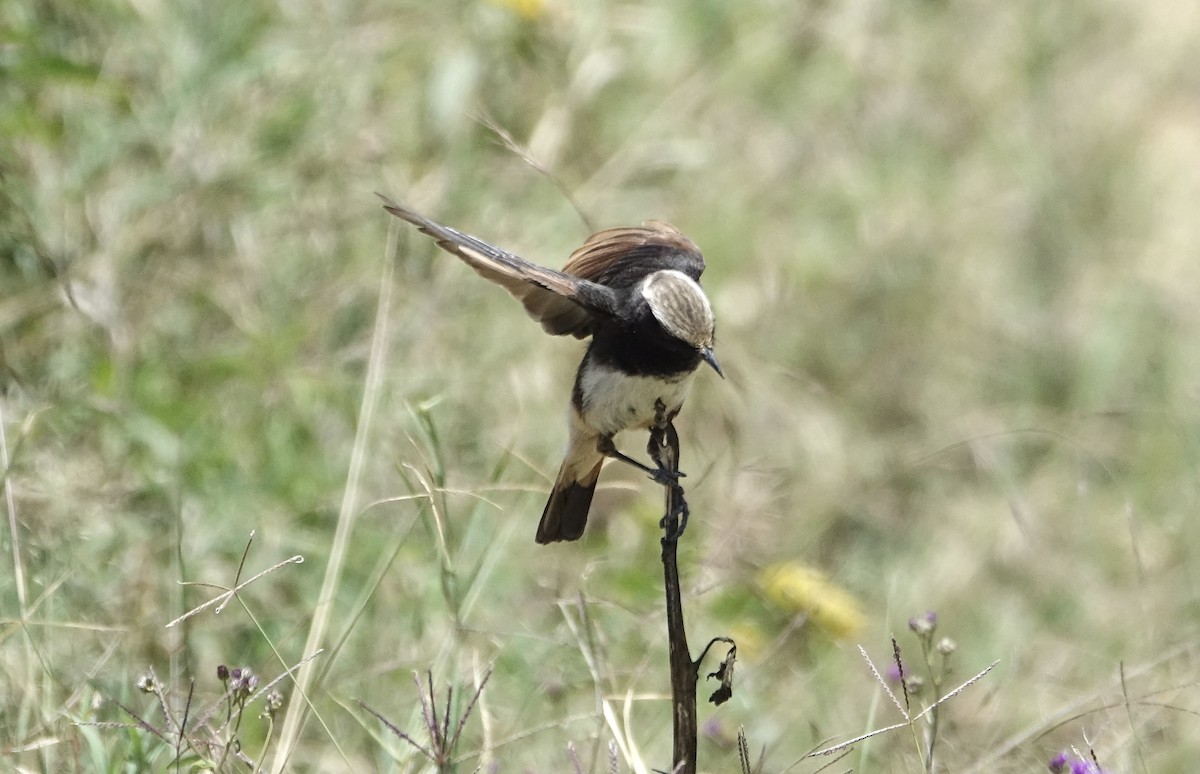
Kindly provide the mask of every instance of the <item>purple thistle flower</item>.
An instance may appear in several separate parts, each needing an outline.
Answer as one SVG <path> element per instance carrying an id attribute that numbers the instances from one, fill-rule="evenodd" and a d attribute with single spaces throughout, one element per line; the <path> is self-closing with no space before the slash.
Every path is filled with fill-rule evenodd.
<path id="1" fill-rule="evenodd" d="M 1062 752 L 1050 760 L 1048 765 L 1049 771 L 1055 774 L 1104 774 L 1103 770 L 1093 761 L 1081 758 L 1068 756 L 1067 752 Z"/>
<path id="2" fill-rule="evenodd" d="M 908 625 L 911 630 L 920 636 L 925 637 L 931 636 L 937 625 L 937 615 L 935 611 L 928 611 L 923 615 L 915 617 L 909 620 Z"/>

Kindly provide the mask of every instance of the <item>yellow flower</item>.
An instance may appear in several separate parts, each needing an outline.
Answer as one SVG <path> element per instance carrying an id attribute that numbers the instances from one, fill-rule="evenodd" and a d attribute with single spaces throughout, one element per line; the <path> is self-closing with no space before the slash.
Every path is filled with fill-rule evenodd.
<path id="1" fill-rule="evenodd" d="M 792 562 L 784 562 L 767 567 L 759 573 L 758 582 L 768 599 L 777 606 L 791 613 L 806 613 L 812 622 L 832 636 L 839 639 L 848 639 L 857 635 L 866 626 L 866 618 L 856 598 L 847 591 L 831 582 L 820 570 Z"/>
<path id="2" fill-rule="evenodd" d="M 509 9 L 515 12 L 527 21 L 535 21 L 541 17 L 545 11 L 547 3 L 546 0 L 487 0 L 493 5 L 500 7 Z"/>

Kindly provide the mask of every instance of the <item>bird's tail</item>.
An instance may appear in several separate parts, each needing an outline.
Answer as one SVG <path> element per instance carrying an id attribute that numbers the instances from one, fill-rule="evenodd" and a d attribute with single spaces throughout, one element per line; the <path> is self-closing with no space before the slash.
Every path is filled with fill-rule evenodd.
<path id="1" fill-rule="evenodd" d="M 595 449 L 593 443 L 586 446 L 572 442 L 560 470 L 538 526 L 535 542 L 542 544 L 560 541 L 573 541 L 579 539 L 584 532 L 591 503 L 604 458 Z"/>

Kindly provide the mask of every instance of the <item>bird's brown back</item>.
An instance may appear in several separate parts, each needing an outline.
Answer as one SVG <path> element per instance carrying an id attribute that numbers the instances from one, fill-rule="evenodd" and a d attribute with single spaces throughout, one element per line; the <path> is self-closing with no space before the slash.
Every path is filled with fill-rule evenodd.
<path id="1" fill-rule="evenodd" d="M 662 221 L 650 220 L 637 227 L 607 229 L 591 235 L 584 244 L 573 252 L 561 270 L 574 276 L 614 288 L 631 287 L 652 272 L 664 269 L 678 269 L 698 281 L 704 270 L 705 263 L 701 252 L 693 242 L 671 225 Z"/>

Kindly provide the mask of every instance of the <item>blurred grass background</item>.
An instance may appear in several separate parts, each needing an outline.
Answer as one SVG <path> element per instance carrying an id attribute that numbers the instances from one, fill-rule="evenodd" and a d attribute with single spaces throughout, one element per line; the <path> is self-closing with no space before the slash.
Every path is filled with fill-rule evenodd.
<path id="1" fill-rule="evenodd" d="M 1066 747 L 1092 745 L 1106 771 L 1182 771 L 1200 757 L 1197 681 L 1200 262 L 1200 10 L 1175 3 L 717 2 L 207 2 L 0 2 L 0 373 L 6 492 L 0 600 L 0 750 L 23 771 L 122 770 L 167 766 L 173 751 L 140 732 L 75 724 L 129 720 L 112 701 L 155 715 L 133 684 L 151 666 L 179 699 L 218 696 L 217 664 L 250 665 L 267 680 L 300 660 L 338 516 L 362 394 L 390 226 L 371 193 L 377 189 L 527 257 L 557 266 L 588 232 L 560 185 L 596 227 L 668 218 L 704 248 L 726 381 L 702 375 L 680 423 L 693 519 L 682 553 L 693 647 L 726 632 L 742 645 L 733 702 L 703 709 L 702 771 L 735 771 L 738 725 L 772 771 L 814 771 L 829 760 L 795 761 L 810 750 L 899 720 L 853 645 L 887 665 L 892 635 L 915 656 L 907 619 L 931 609 L 956 643 L 951 684 L 1000 659 L 997 669 L 944 707 L 936 755 L 944 770 L 1033 771 Z M 509 297 L 415 235 L 400 231 L 377 412 L 368 428 L 359 512 L 333 609 L 328 656 L 292 767 L 307 771 L 420 770 L 420 757 L 353 704 L 360 699 L 420 739 L 415 669 L 468 696 L 487 663 L 496 667 L 462 742 L 463 770 L 570 771 L 569 742 L 587 770 L 606 770 L 610 738 L 599 707 L 611 701 L 647 762 L 665 769 L 670 741 L 655 488 L 634 474 L 610 468 L 587 537 L 577 545 L 535 547 L 531 536 L 564 441 L 563 414 L 579 344 L 546 338 Z M 225 613 L 163 626 L 216 592 L 178 581 L 232 584 L 252 529 L 244 578 L 298 553 L 306 559 L 253 583 Z M 911 733 L 864 742 L 837 770 L 921 771 Z M 266 724 L 245 721 L 242 749 L 258 758 Z M 500 141 L 489 121 L 510 134 L 557 184 Z"/>

